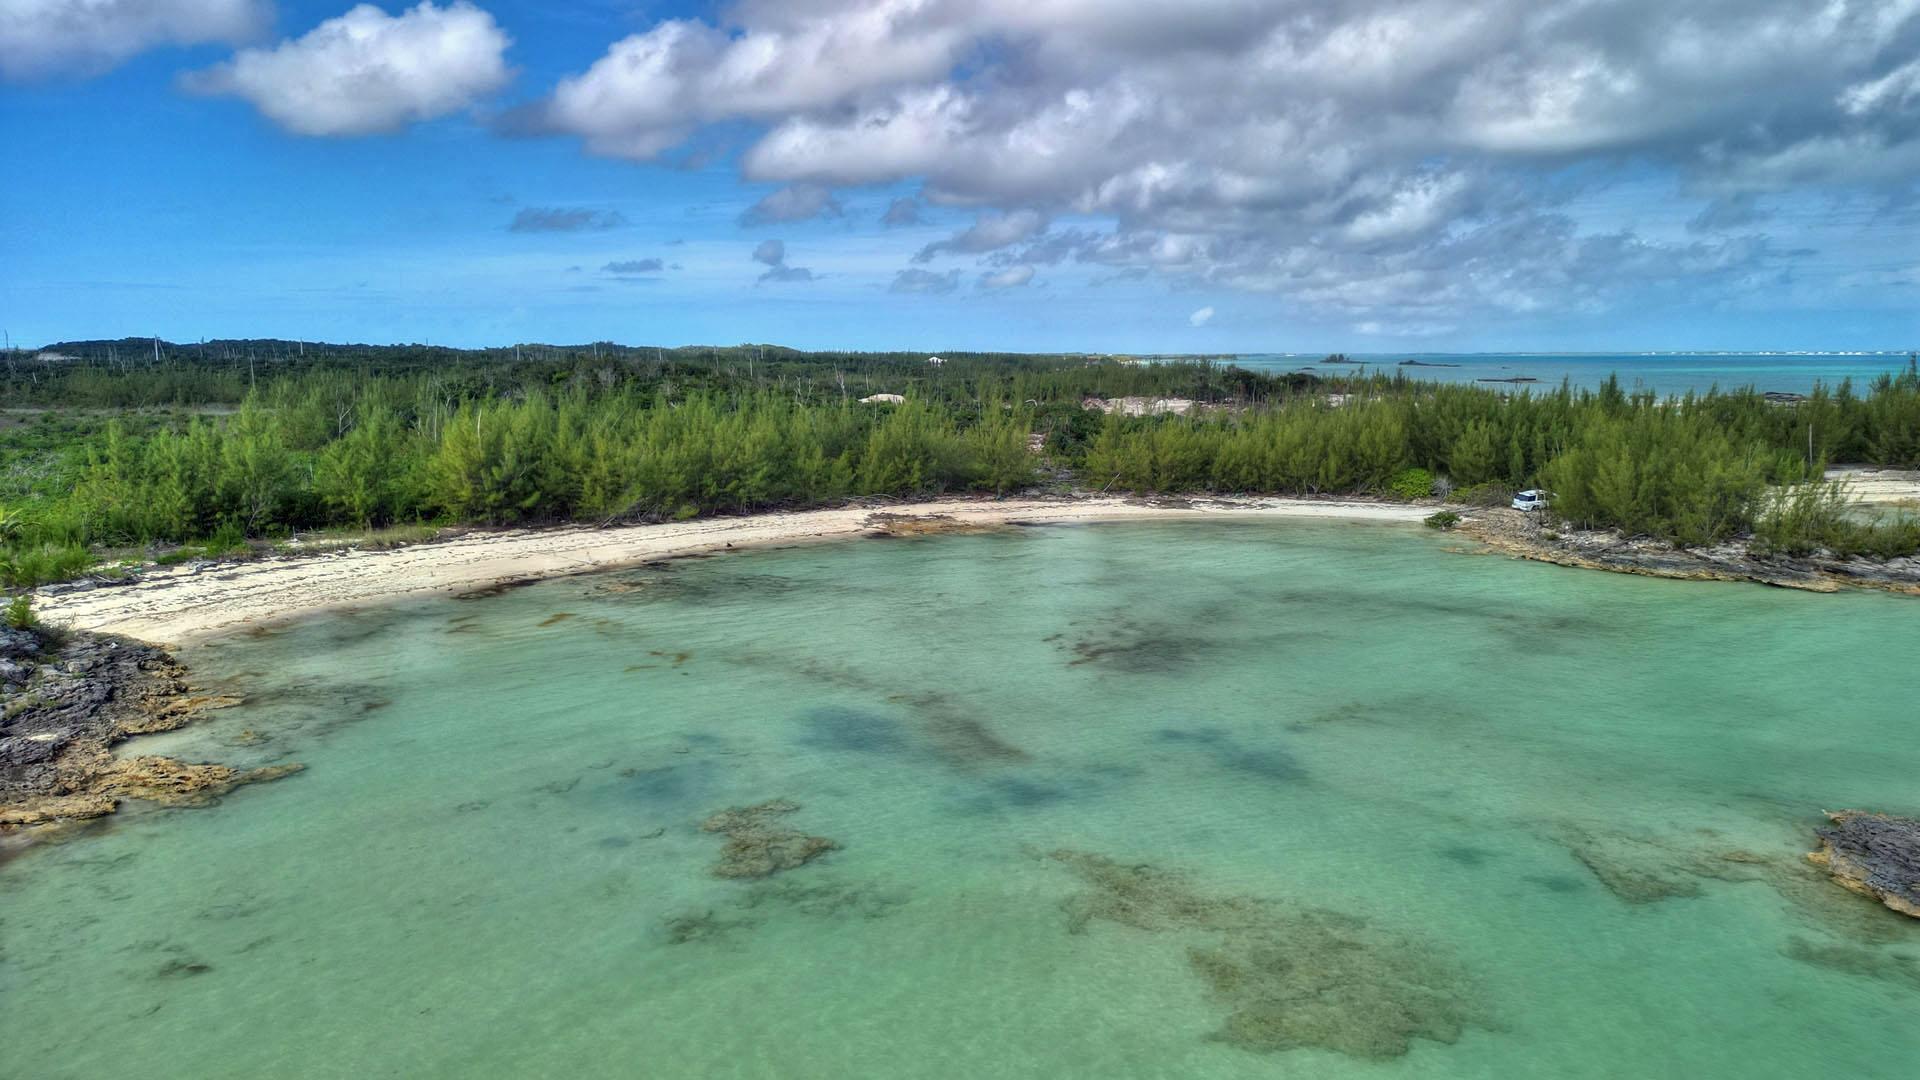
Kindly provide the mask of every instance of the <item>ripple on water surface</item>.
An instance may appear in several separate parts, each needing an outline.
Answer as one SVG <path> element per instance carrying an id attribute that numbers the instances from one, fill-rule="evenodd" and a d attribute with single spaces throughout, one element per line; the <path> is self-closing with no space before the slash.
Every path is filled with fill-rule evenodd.
<path id="1" fill-rule="evenodd" d="M 0 1076 L 92 1078 L 139 1066 L 143 1076 L 1562 1076 L 1907 1077 L 1920 1048 L 1920 925 L 1834 887 L 1803 860 L 1822 807 L 1920 811 L 1920 731 L 1910 721 L 1920 610 L 1911 599 L 1632 579 L 1456 554 L 1418 529 L 1308 523 L 1112 525 L 739 553 L 307 622 L 198 649 L 186 660 L 248 701 L 141 750 L 251 765 L 300 760 L 307 772 L 194 812 L 134 813 L 0 869 Z"/>

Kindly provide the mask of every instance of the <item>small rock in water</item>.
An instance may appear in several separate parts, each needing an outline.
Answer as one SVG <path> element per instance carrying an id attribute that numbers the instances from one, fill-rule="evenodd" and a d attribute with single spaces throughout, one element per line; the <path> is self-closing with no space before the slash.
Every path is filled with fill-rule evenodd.
<path id="1" fill-rule="evenodd" d="M 1878 900 L 1890 909 L 1920 919 L 1920 821 L 1854 810 L 1828 813 L 1833 826 L 1816 830 L 1821 847 L 1807 856 L 1811 862 L 1826 869 L 1836 883 L 1849 890 Z"/>

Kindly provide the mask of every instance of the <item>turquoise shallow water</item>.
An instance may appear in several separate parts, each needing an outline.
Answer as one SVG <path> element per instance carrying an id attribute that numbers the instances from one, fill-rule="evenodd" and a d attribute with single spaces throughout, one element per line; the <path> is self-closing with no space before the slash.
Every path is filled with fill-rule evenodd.
<path id="1" fill-rule="evenodd" d="M 249 694 L 248 704 L 136 749 L 248 763 L 301 760 L 309 770 L 202 810 L 125 814 L 92 837 L 34 851 L 0 869 L 0 1075 L 23 1078 L 336 1076 L 1093 1077 L 1906 1077 L 1920 1050 L 1920 927 L 1826 883 L 1801 859 L 1822 806 L 1920 812 L 1920 728 L 1914 724 L 1920 605 L 1904 598 L 1647 580 L 1466 555 L 1424 530 L 1374 525 L 1150 523 L 757 551 L 311 621 L 195 651 L 197 672 Z M 839 850 L 759 882 L 713 877 L 725 838 L 699 827 L 713 812 L 777 799 L 798 804 L 767 827 L 832 838 Z"/>
<path id="2" fill-rule="evenodd" d="M 1835 388 L 1845 379 L 1853 380 L 1855 393 L 1864 395 L 1874 378 L 1906 369 L 1907 353 L 1711 353 L 1619 353 L 1615 354 L 1491 353 L 1455 354 L 1416 353 L 1352 354 L 1368 374 L 1402 374 L 1425 381 L 1480 383 L 1504 389 L 1532 388 L 1536 393 L 1554 389 L 1565 379 L 1577 388 L 1595 388 L 1612 375 L 1628 390 L 1650 390 L 1663 396 L 1752 387 L 1761 391 L 1808 393 L 1820 382 Z M 1232 363 L 1255 370 L 1274 372 L 1310 370 L 1327 376 L 1360 372 L 1359 365 L 1325 365 L 1320 355 L 1263 354 L 1236 358 Z M 1484 381 L 1517 378 L 1532 378 L 1538 382 L 1504 386 Z M 1400 366 L 1404 360 L 1419 360 L 1419 366 Z"/>

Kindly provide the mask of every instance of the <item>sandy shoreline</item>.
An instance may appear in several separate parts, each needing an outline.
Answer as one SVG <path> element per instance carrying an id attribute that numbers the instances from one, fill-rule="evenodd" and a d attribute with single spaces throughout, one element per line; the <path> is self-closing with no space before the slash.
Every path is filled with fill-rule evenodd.
<path id="1" fill-rule="evenodd" d="M 874 514 L 941 515 L 972 526 L 1129 520 L 1307 518 L 1416 522 L 1432 512 L 1430 507 L 1351 501 L 1274 498 L 1212 498 L 1154 504 L 1118 497 L 949 499 L 876 507 L 864 506 L 604 528 L 577 527 L 479 532 L 392 550 L 359 550 L 194 567 L 148 568 L 131 584 L 41 594 L 36 609 L 49 621 L 76 629 L 121 634 L 155 644 L 175 647 L 241 628 L 332 608 L 360 606 L 413 597 L 468 591 L 509 582 L 616 568 L 712 550 L 855 537 L 872 532 Z"/>

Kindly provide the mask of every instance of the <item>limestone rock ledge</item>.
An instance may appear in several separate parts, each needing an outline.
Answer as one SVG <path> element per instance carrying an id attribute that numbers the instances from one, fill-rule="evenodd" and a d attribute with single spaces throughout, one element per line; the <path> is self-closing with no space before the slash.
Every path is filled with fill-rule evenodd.
<path id="1" fill-rule="evenodd" d="M 1825 869 L 1836 883 L 1856 893 L 1878 900 L 1890 909 L 1920 919 L 1920 821 L 1855 810 L 1827 813 L 1832 825 L 1815 831 L 1821 847 L 1808 855 L 1808 860 Z"/>
<path id="2" fill-rule="evenodd" d="M 177 729 L 211 709 L 237 704 L 239 699 L 193 693 L 185 669 L 164 651 L 144 643 L 108 635 L 0 630 L 0 836 L 39 833 L 59 825 L 110 814 L 126 799 L 178 806 L 206 805 L 239 785 L 281 778 L 302 768 L 291 764 L 251 770 L 151 756 L 117 758 L 110 748 L 127 737 Z"/>
<path id="3" fill-rule="evenodd" d="M 1597 530 L 1551 531 L 1533 516 L 1502 508 L 1464 510 L 1458 531 L 1497 553 L 1570 567 L 1684 580 L 1746 581 L 1816 592 L 1835 592 L 1845 588 L 1868 588 L 1920 596 L 1920 557 L 1905 557 L 1881 561 L 1823 555 L 1800 557 L 1758 555 L 1744 541 L 1734 540 L 1708 547 L 1680 548 L 1654 540 L 1625 537 L 1616 532 Z"/>

